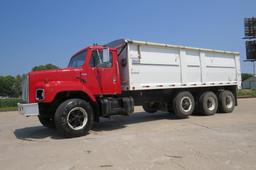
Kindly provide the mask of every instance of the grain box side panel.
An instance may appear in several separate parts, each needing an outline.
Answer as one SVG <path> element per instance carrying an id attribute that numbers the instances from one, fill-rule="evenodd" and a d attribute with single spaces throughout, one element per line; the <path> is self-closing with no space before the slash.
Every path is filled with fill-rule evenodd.
<path id="1" fill-rule="evenodd" d="M 182 83 L 188 85 L 192 85 L 190 84 L 197 85 L 201 84 L 201 73 L 200 52 L 197 50 L 185 50 L 181 49 L 180 58 L 181 56 L 182 72 Z"/>
<path id="2" fill-rule="evenodd" d="M 177 86 L 181 84 L 180 70 L 179 49 L 177 48 L 155 47 L 156 46 L 145 45 L 129 44 L 129 58 L 131 64 L 130 73 L 130 80 L 132 88 L 137 89 L 135 90 L 142 89 L 153 89 L 167 87 L 173 84 L 177 85 Z"/>
<path id="3" fill-rule="evenodd" d="M 207 76 L 205 78 L 205 83 L 213 82 L 216 83 L 221 83 L 225 84 L 228 82 L 232 82 L 237 81 L 236 65 L 235 60 L 235 55 L 231 54 L 219 53 L 210 52 L 206 52 L 205 55 L 205 67 L 206 67 L 205 71 Z"/>

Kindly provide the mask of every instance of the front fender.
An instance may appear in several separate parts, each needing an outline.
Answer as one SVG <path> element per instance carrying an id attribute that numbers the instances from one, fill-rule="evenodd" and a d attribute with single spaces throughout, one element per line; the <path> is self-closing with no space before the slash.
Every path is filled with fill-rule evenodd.
<path id="1" fill-rule="evenodd" d="M 43 102 L 47 102 L 48 103 L 53 102 L 53 101 L 57 94 L 61 92 L 74 91 L 81 91 L 88 95 L 91 100 L 91 101 L 96 102 L 96 98 L 95 96 L 85 85 L 78 81 L 77 82 L 71 81 L 52 81 L 46 84 L 45 85 L 45 98 Z"/>

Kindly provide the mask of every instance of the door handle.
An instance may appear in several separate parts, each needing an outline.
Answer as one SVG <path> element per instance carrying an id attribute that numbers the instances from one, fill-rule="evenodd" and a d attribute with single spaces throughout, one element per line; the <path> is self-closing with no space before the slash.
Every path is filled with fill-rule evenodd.
<path id="1" fill-rule="evenodd" d="M 80 76 L 75 77 L 82 82 L 85 83 L 88 82 Z"/>
<path id="2" fill-rule="evenodd" d="M 87 73 L 81 73 L 81 76 L 87 76 Z"/>

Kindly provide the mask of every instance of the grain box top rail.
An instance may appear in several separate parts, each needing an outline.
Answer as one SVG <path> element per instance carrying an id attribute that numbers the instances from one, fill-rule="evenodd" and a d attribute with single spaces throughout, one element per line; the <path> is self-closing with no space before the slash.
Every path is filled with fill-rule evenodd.
<path id="1" fill-rule="evenodd" d="M 160 47 L 164 47 L 177 48 L 184 49 L 195 50 L 211 52 L 222 53 L 237 55 L 240 55 L 240 53 L 238 52 L 229 51 L 217 50 L 202 48 L 191 47 L 178 45 L 173 45 L 169 44 L 159 43 L 150 42 L 134 40 L 126 39 L 120 39 L 113 41 L 107 44 L 107 46 L 115 47 L 121 44 L 128 43 L 132 43 L 136 44 L 156 46 Z"/>

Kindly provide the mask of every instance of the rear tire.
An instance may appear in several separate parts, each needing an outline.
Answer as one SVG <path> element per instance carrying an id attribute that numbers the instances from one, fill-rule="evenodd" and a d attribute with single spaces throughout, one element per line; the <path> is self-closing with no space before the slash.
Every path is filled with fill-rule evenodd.
<path id="1" fill-rule="evenodd" d="M 184 91 L 177 94 L 173 100 L 172 106 L 173 104 L 173 110 L 177 118 L 186 118 L 193 113 L 195 107 L 195 103 L 193 95 L 189 92 L 188 91 Z"/>
<path id="2" fill-rule="evenodd" d="M 205 92 L 200 96 L 199 101 L 199 110 L 202 115 L 206 115 L 206 116 L 210 115 L 214 115 L 217 111 L 218 107 L 218 100 L 216 95 L 212 92 L 208 91 L 209 92 Z"/>
<path id="3" fill-rule="evenodd" d="M 235 104 L 235 98 L 232 92 L 228 90 L 227 90 L 220 92 L 218 97 L 219 105 L 219 112 L 224 113 L 230 113 L 234 110 Z"/>
<path id="4" fill-rule="evenodd" d="M 87 102 L 81 99 L 69 99 L 59 105 L 55 114 L 55 122 L 57 130 L 64 136 L 67 137 L 77 137 L 82 136 L 88 133 L 92 126 L 93 120 L 93 110 L 90 104 Z"/>
<path id="5" fill-rule="evenodd" d="M 55 128 L 55 124 L 54 119 L 53 117 L 46 117 L 39 115 L 38 118 L 41 124 L 46 127 L 50 129 L 54 129 Z"/>
<path id="6" fill-rule="evenodd" d="M 152 113 L 158 112 L 157 111 L 156 107 L 154 107 L 154 102 L 153 104 L 149 102 L 147 102 L 142 105 L 142 106 L 145 112 Z"/>

